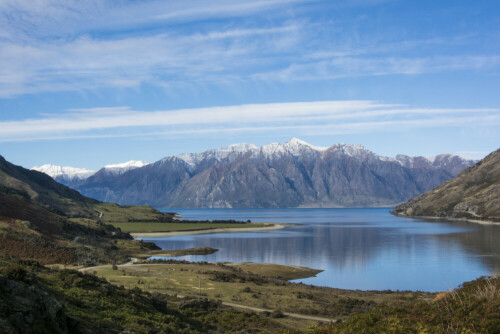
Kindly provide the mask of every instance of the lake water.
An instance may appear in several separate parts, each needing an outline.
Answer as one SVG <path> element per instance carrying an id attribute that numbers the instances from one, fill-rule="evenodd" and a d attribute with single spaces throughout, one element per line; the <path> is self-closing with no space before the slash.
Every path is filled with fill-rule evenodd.
<path id="1" fill-rule="evenodd" d="M 179 258 L 194 261 L 212 261 L 273 263 L 307 267 L 324 270 L 316 277 L 298 280 L 296 282 L 347 289 L 374 290 L 406 290 L 441 291 L 455 288 L 465 281 L 500 271 L 500 227 L 461 222 L 434 221 L 402 218 L 389 214 L 389 208 L 366 208 L 360 209 L 169 209 L 164 211 L 175 211 L 186 219 L 230 219 L 245 220 L 250 219 L 254 222 L 279 222 L 301 224 L 271 231 L 206 234 L 144 239 L 155 243 L 164 249 L 179 249 L 206 246 L 220 249 L 217 253 L 204 256 L 187 256 Z"/>

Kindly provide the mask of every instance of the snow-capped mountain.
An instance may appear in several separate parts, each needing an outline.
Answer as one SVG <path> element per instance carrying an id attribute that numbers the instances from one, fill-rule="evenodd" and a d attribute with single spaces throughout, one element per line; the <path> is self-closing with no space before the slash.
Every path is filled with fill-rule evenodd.
<path id="1" fill-rule="evenodd" d="M 142 167 L 148 164 L 147 162 L 143 161 L 132 160 L 124 163 L 114 164 L 105 165 L 102 170 L 109 174 L 116 175 L 120 175 L 128 171 L 133 169 Z"/>
<path id="2" fill-rule="evenodd" d="M 80 182 L 96 173 L 96 171 L 90 170 L 83 168 L 78 168 L 67 166 L 59 166 L 50 164 L 46 164 L 41 166 L 35 166 L 30 169 L 44 173 L 50 176 L 55 180 L 65 185 L 71 185 Z"/>
<path id="3" fill-rule="evenodd" d="M 246 144 L 237 144 L 231 145 L 227 147 L 219 149 L 211 149 L 203 152 L 197 153 L 182 154 L 175 156 L 167 157 L 161 160 L 161 162 L 168 161 L 172 159 L 179 159 L 186 163 L 189 166 L 194 167 L 198 166 L 201 162 L 209 160 L 220 161 L 227 158 L 231 159 L 243 153 L 248 152 L 252 152 L 258 149 L 259 147 L 255 145 L 251 144 Z"/>
<path id="4" fill-rule="evenodd" d="M 88 170 L 84 168 L 78 168 L 67 166 L 60 166 L 48 164 L 40 166 L 36 166 L 30 169 L 47 174 L 60 183 L 74 188 L 91 176 L 102 173 L 109 175 L 120 175 L 132 169 L 142 167 L 148 164 L 147 162 L 134 160 L 123 163 L 106 165 L 98 171 Z"/>
<path id="5" fill-rule="evenodd" d="M 86 195 L 101 200 L 117 202 L 121 204 L 147 204 L 159 207 L 189 207 L 193 208 L 210 207 L 243 207 L 352 206 L 389 206 L 403 201 L 424 192 L 457 175 L 461 170 L 472 165 L 473 161 L 450 155 L 440 155 L 434 158 L 398 156 L 394 158 L 380 156 L 359 145 L 337 144 L 330 147 L 318 147 L 295 138 L 283 144 L 273 143 L 259 147 L 251 144 L 238 144 L 219 149 L 212 149 L 203 152 L 170 156 L 153 163 L 119 174 L 99 172 L 86 179 L 76 188 Z"/>
<path id="6" fill-rule="evenodd" d="M 373 153 L 360 145 L 337 144 L 331 147 L 318 147 L 296 138 L 293 138 L 284 144 L 276 143 L 265 144 L 261 147 L 251 144 L 244 143 L 240 144 L 234 144 L 224 148 L 216 149 L 212 149 L 197 153 L 182 154 L 168 157 L 160 160 L 164 162 L 173 159 L 180 159 L 190 166 L 194 167 L 198 166 L 201 162 L 205 162 L 209 160 L 220 161 L 227 159 L 233 161 L 239 156 L 243 154 L 253 158 L 264 158 L 268 159 L 277 158 L 287 155 L 302 157 L 308 155 L 316 155 L 329 149 L 334 150 L 347 155 L 360 157 L 364 155 L 373 155 Z"/>

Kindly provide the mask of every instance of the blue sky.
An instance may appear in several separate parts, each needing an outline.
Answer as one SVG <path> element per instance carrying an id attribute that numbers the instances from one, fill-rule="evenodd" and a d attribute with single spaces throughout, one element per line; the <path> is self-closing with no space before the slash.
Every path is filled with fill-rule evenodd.
<path id="1" fill-rule="evenodd" d="M 329 146 L 338 142 L 360 144 L 381 155 L 404 154 L 430 156 L 440 153 L 454 153 L 478 159 L 500 147 L 500 1 L 454 1 L 353 0 L 349 1 L 279 0 L 227 1 L 213 0 L 157 1 L 1 0 L 0 5 L 0 154 L 9 160 L 26 167 L 50 163 L 95 169 L 107 164 L 133 160 L 155 161 L 167 155 L 198 151 L 244 142 L 260 145 L 272 142 L 284 142 L 295 136 L 318 146 Z"/>

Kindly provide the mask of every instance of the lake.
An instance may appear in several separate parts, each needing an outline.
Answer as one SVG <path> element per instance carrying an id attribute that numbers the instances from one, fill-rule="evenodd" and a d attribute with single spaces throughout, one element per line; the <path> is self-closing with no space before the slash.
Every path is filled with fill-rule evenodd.
<path id="1" fill-rule="evenodd" d="M 193 261 L 246 262 L 269 263 L 309 267 L 323 270 L 317 277 L 295 280 L 307 284 L 347 289 L 374 290 L 401 290 L 442 291 L 454 288 L 464 282 L 500 271 L 500 226 L 484 225 L 462 222 L 436 221 L 395 217 L 389 213 L 390 208 L 370 208 L 354 209 L 336 208 L 327 209 L 166 209 L 179 213 L 184 219 L 233 219 L 257 222 L 275 222 L 300 224 L 277 230 L 268 231 L 206 234 L 143 239 L 154 242 L 163 249 L 179 249 L 205 246 L 219 249 L 218 253 L 202 256 L 188 256 L 177 258 Z"/>

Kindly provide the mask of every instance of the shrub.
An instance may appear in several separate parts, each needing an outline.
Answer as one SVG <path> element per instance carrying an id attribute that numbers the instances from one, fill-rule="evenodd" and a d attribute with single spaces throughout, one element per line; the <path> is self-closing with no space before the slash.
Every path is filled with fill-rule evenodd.
<path id="1" fill-rule="evenodd" d="M 27 276 L 27 272 L 25 269 L 18 265 L 11 265 L 6 268 L 5 272 L 5 276 L 9 279 L 19 281 L 23 281 L 25 280 Z"/>
<path id="2" fill-rule="evenodd" d="M 272 318 L 284 318 L 285 316 L 281 310 L 273 310 L 275 311 L 271 312 L 269 316 Z"/>

